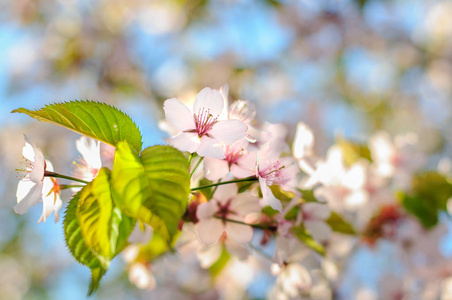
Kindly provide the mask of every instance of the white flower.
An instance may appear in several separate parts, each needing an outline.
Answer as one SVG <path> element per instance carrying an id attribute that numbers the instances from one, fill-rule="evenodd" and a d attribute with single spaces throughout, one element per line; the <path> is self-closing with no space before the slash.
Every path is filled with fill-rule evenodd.
<path id="1" fill-rule="evenodd" d="M 43 183 L 43 191 L 42 195 L 43 203 L 43 213 L 37 223 L 45 222 L 48 217 L 54 212 L 55 223 L 58 222 L 60 217 L 58 212 L 61 208 L 63 203 L 60 197 L 60 187 L 58 183 L 56 178 L 44 177 Z M 50 161 L 46 160 L 47 171 L 53 171 L 53 167 Z"/>
<path id="2" fill-rule="evenodd" d="M 41 150 L 32 143 L 26 135 L 24 136 L 26 144 L 23 149 L 23 155 L 25 159 L 22 169 L 17 169 L 18 174 L 22 174 L 23 177 L 19 183 L 16 195 L 17 197 L 17 203 L 14 208 L 14 211 L 19 214 L 23 214 L 27 212 L 30 207 L 35 205 L 43 198 L 43 212 L 38 222 L 45 221 L 54 211 L 55 215 L 55 222 L 58 222 L 59 218 L 58 210 L 62 207 L 62 201 L 59 196 L 60 192 L 59 186 L 55 178 L 44 177 L 46 170 L 53 171 L 53 167 L 51 163 L 45 160 Z"/>
<path id="3" fill-rule="evenodd" d="M 23 176 L 18 185 L 16 196 L 17 196 L 17 203 L 14 207 L 14 211 L 18 214 L 25 214 L 31 206 L 36 205 L 41 200 L 42 194 L 44 174 L 46 166 L 46 162 L 40 149 L 33 144 L 25 134 L 24 137 L 26 144 L 23 148 L 23 156 L 25 160 L 22 164 L 24 168 L 16 169 L 19 176 Z"/>
<path id="4" fill-rule="evenodd" d="M 229 220 L 243 222 L 247 214 L 261 210 L 258 204 L 258 199 L 247 193 L 238 194 L 238 188 L 236 184 L 230 185 L 219 186 L 213 197 L 209 202 L 201 204 L 197 210 L 197 216 L 199 220 L 197 233 L 200 240 L 207 245 L 213 245 L 223 238 L 227 238 L 227 241 L 240 244 L 247 243 L 252 239 L 253 229 L 249 226 L 228 221 Z"/>

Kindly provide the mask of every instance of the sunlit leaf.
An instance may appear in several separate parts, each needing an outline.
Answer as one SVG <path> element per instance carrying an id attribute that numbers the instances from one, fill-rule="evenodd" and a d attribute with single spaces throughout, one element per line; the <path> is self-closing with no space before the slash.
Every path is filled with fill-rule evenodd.
<path id="1" fill-rule="evenodd" d="M 357 233 L 356 232 L 351 224 L 344 219 L 343 217 L 335 212 L 332 212 L 328 219 L 327 218 L 326 222 L 331 228 L 334 232 L 342 233 L 345 234 L 349 234 L 353 235 Z"/>
<path id="2" fill-rule="evenodd" d="M 120 142 L 117 147 L 112 174 L 112 180 L 115 202 L 122 211 L 128 215 L 150 225 L 154 231 L 164 236 L 169 242 L 177 231 L 178 224 L 185 211 L 189 193 L 189 176 L 188 161 L 181 152 L 170 146 L 155 146 L 147 148 L 141 154 L 141 158 L 126 142 Z"/>
<path id="3" fill-rule="evenodd" d="M 222 249 L 222 251 L 220 256 L 215 263 L 210 266 L 209 271 L 209 272 L 213 278 L 217 277 L 225 267 L 229 261 L 231 257 L 231 256 L 228 252 L 224 246 Z"/>
<path id="4" fill-rule="evenodd" d="M 80 263 L 88 267 L 92 270 L 92 276 L 88 294 L 91 294 L 98 288 L 100 280 L 107 270 L 104 268 L 105 262 L 101 260 L 99 256 L 87 244 L 83 236 L 80 224 L 76 215 L 76 212 L 79 200 L 83 190 L 82 190 L 71 199 L 65 213 L 64 222 L 64 231 L 66 244 L 73 257 Z"/>
<path id="5" fill-rule="evenodd" d="M 112 215 L 113 207 L 112 199 L 110 189 L 109 172 L 107 168 L 102 168 L 95 180 L 88 184 L 81 192 L 76 211 L 76 215 L 81 226 L 82 233 L 86 244 L 102 257 L 106 258 L 110 257 L 112 252 L 109 235 L 110 235 L 110 223 Z"/>
<path id="6" fill-rule="evenodd" d="M 296 237 L 307 246 L 318 253 L 319 254 L 323 256 L 325 256 L 325 250 L 323 246 L 312 237 L 306 229 L 302 226 L 292 227 L 291 231 L 294 235 Z"/>
<path id="7" fill-rule="evenodd" d="M 127 141 L 136 151 L 140 151 L 142 146 L 141 134 L 138 128 L 131 118 L 119 110 L 107 104 L 93 101 L 72 101 L 68 102 L 58 103 L 47 105 L 43 108 L 38 110 L 30 110 L 23 108 L 16 109 L 11 112 L 24 113 L 40 121 L 54 124 L 65 127 L 74 131 L 101 141 L 114 146 L 120 141 Z"/>
<path id="8" fill-rule="evenodd" d="M 154 230 L 164 236 L 168 241 L 170 237 L 165 224 L 161 218 L 153 213 L 148 207 L 144 206 L 147 198 L 151 197 L 152 193 L 149 186 L 149 181 L 144 172 L 144 168 L 136 151 L 126 142 L 120 142 L 117 146 L 112 173 L 112 178 L 113 198 L 115 203 L 121 210 L 125 214 L 130 217 L 134 218 L 150 225 Z"/>
<path id="9" fill-rule="evenodd" d="M 367 145 L 363 144 L 356 143 L 348 140 L 342 137 L 338 137 L 336 142 L 342 150 L 344 159 L 344 163 L 349 166 L 353 165 L 355 163 L 360 159 L 365 159 L 371 162 L 372 160 L 370 150 Z"/>
<path id="10" fill-rule="evenodd" d="M 96 178 L 88 184 L 77 194 L 73 198 L 69 204 L 65 215 L 64 224 L 64 229 L 66 242 L 70 251 L 76 260 L 87 266 L 91 269 L 92 275 L 89 294 L 93 293 L 98 287 L 101 279 L 109 267 L 110 260 L 120 252 L 126 244 L 126 241 L 132 230 L 134 225 L 134 220 L 124 216 L 118 208 L 114 206 L 111 193 L 110 172 L 107 168 L 102 168 Z"/>
<path id="11" fill-rule="evenodd" d="M 150 197 L 143 203 L 147 207 L 155 214 L 162 218 L 165 223 L 171 237 L 177 232 L 178 224 L 184 213 L 186 208 L 190 191 L 189 180 L 189 167 L 188 162 L 184 155 L 173 147 L 160 145 L 146 148 L 142 151 L 141 156 L 146 176 L 149 181 L 149 186 L 152 193 Z"/>

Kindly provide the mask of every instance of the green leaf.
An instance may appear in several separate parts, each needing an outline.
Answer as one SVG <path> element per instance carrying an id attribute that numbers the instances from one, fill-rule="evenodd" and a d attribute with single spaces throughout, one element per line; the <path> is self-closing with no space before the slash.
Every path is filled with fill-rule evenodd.
<path id="1" fill-rule="evenodd" d="M 299 192 L 300 191 L 302 195 L 302 199 L 307 202 L 319 202 L 316 198 L 314 194 L 313 190 L 301 190 L 300 188 Z"/>
<path id="2" fill-rule="evenodd" d="M 327 218 L 326 222 L 331 228 L 334 232 L 335 232 L 346 234 L 354 235 L 357 233 L 356 232 L 351 224 L 346 221 L 343 217 L 335 212 L 332 212 L 328 219 Z"/>
<path id="3" fill-rule="evenodd" d="M 144 168 L 136 151 L 126 142 L 119 142 L 116 149 L 112 173 L 111 176 L 112 180 L 113 198 L 114 202 L 121 210 L 127 216 L 141 221 L 148 224 L 157 232 L 166 238 L 167 242 L 170 240 L 170 236 L 163 220 L 152 212 L 148 207 L 143 206 L 147 199 L 153 194 L 149 187 L 149 181 L 144 172 Z"/>
<path id="4" fill-rule="evenodd" d="M 184 213 L 187 204 L 189 192 L 189 174 L 188 161 L 181 152 L 170 146 L 155 146 L 145 149 L 141 154 L 141 159 L 137 154 L 126 142 L 120 142 L 117 147 L 112 174 L 112 180 L 115 202 L 125 214 L 150 225 L 158 233 L 170 241 L 177 231 L 179 221 Z"/>
<path id="5" fill-rule="evenodd" d="M 72 198 L 67 207 L 64 219 L 63 228 L 64 228 L 65 240 L 68 248 L 71 253 L 78 262 L 92 269 L 96 268 L 101 266 L 101 263 L 97 256 L 88 246 L 85 241 L 82 232 L 78 219 L 76 215 L 76 211 L 77 207 L 82 191 L 80 191 Z"/>
<path id="6" fill-rule="evenodd" d="M 98 287 L 101 279 L 108 269 L 110 260 L 120 252 L 126 244 L 127 237 L 129 236 L 133 228 L 135 221 L 123 215 L 121 211 L 113 205 L 110 180 L 110 171 L 106 168 L 102 168 L 96 178 L 88 184 L 78 193 L 73 198 L 69 203 L 65 216 L 64 223 L 64 229 L 66 242 L 71 253 L 77 261 L 89 267 L 92 273 L 89 294 L 93 293 Z"/>
<path id="7" fill-rule="evenodd" d="M 280 212 L 274 209 L 270 206 L 266 206 L 262 208 L 262 213 L 268 216 L 272 217 L 279 213 Z"/>
<path id="8" fill-rule="evenodd" d="M 87 293 L 90 295 L 96 290 L 102 277 L 106 271 L 103 266 L 103 264 L 96 253 L 86 244 L 76 213 L 77 208 L 83 189 L 72 198 L 66 210 L 63 227 L 64 229 L 65 239 L 68 249 L 76 260 L 80 263 L 88 267 L 92 270 L 92 275 L 89 292 Z"/>
<path id="9" fill-rule="evenodd" d="M 190 191 L 189 167 L 188 162 L 184 155 L 176 149 L 170 146 L 165 146 L 159 145 L 157 146 L 149 147 L 142 151 L 141 156 L 146 176 L 149 181 L 149 186 L 152 193 L 151 197 L 147 198 L 144 204 L 147 207 L 155 214 L 162 218 L 165 223 L 171 237 L 177 232 L 179 222 L 185 211 L 187 204 Z"/>
<path id="10" fill-rule="evenodd" d="M 430 229 L 434 227 L 438 222 L 438 209 L 430 203 L 425 199 L 415 195 L 414 196 L 400 193 L 399 196 L 402 202 L 402 204 L 406 211 L 416 217 L 426 229 Z"/>
<path id="11" fill-rule="evenodd" d="M 210 266 L 209 271 L 209 272 L 213 278 L 217 277 L 228 263 L 231 257 L 225 247 L 223 247 L 220 256 L 215 263 Z"/>
<path id="12" fill-rule="evenodd" d="M 112 253 L 110 237 L 110 223 L 112 215 L 113 207 L 112 199 L 110 189 L 110 180 L 109 182 L 110 171 L 103 167 L 95 179 L 82 189 L 76 210 L 76 214 L 84 237 L 85 242 L 94 252 L 98 254 L 100 260 L 104 259 L 108 260 Z M 108 270 L 108 265 L 103 266 Z"/>
<path id="13" fill-rule="evenodd" d="M 297 226 L 299 227 L 294 227 L 290 230 L 294 235 L 296 237 L 307 246 L 315 251 L 319 254 L 323 256 L 325 256 L 325 250 L 323 246 L 320 243 L 313 239 L 313 238 L 307 230 L 302 226 Z"/>
<path id="14" fill-rule="evenodd" d="M 79 133 L 93 138 L 114 146 L 120 141 L 127 141 L 136 151 L 140 151 L 142 147 L 141 134 L 138 128 L 131 118 L 119 110 L 107 104 L 93 101 L 72 101 L 68 102 L 58 103 L 47 105 L 43 108 L 38 110 L 30 110 L 23 108 L 16 109 L 11 112 L 16 113 L 23 113 L 40 121 L 62 126 Z"/>
<path id="15" fill-rule="evenodd" d="M 100 267 L 101 268 L 97 268 L 91 269 L 91 279 L 88 292 L 88 296 L 92 295 L 99 287 L 100 282 L 102 278 L 105 274 L 107 270 L 104 269 Z"/>
<path id="16" fill-rule="evenodd" d="M 344 159 L 344 163 L 348 166 L 352 165 L 362 158 L 372 162 L 370 150 L 366 144 L 360 144 L 352 142 L 342 137 L 337 137 L 337 143 L 341 149 L 343 153 Z"/>
<path id="17" fill-rule="evenodd" d="M 452 185 L 445 176 L 434 171 L 429 171 L 424 173 L 416 174 L 412 180 L 412 190 L 408 193 L 399 193 L 398 196 L 405 210 L 416 217 L 426 229 L 433 228 L 438 222 L 440 212 L 447 210 L 447 202 L 452 196 Z"/>
<path id="18" fill-rule="evenodd" d="M 295 194 L 292 192 L 286 191 L 282 189 L 279 185 L 271 185 L 270 188 L 272 192 L 275 197 L 283 202 L 288 202 L 295 197 Z"/>
<path id="19" fill-rule="evenodd" d="M 169 245 L 166 239 L 157 233 L 154 232 L 151 239 L 148 244 L 140 248 L 139 252 L 137 256 L 137 261 L 144 261 L 149 262 L 155 260 L 156 258 L 170 250 L 170 246 L 174 246 L 173 245 Z"/>

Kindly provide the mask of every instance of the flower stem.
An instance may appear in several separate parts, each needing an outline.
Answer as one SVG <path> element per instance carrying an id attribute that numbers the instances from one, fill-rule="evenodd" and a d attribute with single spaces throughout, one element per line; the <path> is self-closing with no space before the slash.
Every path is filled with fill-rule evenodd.
<path id="1" fill-rule="evenodd" d="M 200 157 L 200 158 L 199 160 L 190 174 L 190 178 L 191 178 L 198 167 L 202 161 L 203 161 L 204 157 Z"/>
<path id="2" fill-rule="evenodd" d="M 188 164 L 190 167 L 193 158 L 194 156 L 193 152 L 192 154 L 191 152 L 188 160 Z"/>
<path id="3" fill-rule="evenodd" d="M 70 176 L 64 175 L 57 173 L 45 170 L 44 176 L 48 177 L 52 177 L 66 179 L 82 183 L 86 184 L 90 183 L 81 179 L 75 178 Z"/>
<path id="4" fill-rule="evenodd" d="M 261 249 L 255 246 L 250 243 L 248 243 L 248 246 L 256 252 L 261 255 L 265 258 L 270 260 L 271 261 L 272 261 L 272 257 L 266 253 Z"/>
<path id="5" fill-rule="evenodd" d="M 199 190 L 203 189 L 216 186 L 228 184 L 241 182 L 256 181 L 257 181 L 257 177 L 253 176 L 252 177 L 242 178 L 244 179 L 239 179 L 228 181 L 221 182 L 215 183 L 209 185 L 193 188 L 190 190 L 193 191 Z"/>
<path id="6" fill-rule="evenodd" d="M 82 188 L 86 185 L 59 185 L 60 189 L 62 190 L 72 188 Z"/>
<path id="7" fill-rule="evenodd" d="M 229 219 L 217 216 L 214 217 L 216 218 L 227 222 L 234 223 L 244 225 L 259 229 L 266 230 L 274 231 L 276 230 L 276 226 L 268 226 L 257 224 L 251 224 L 236 220 Z"/>

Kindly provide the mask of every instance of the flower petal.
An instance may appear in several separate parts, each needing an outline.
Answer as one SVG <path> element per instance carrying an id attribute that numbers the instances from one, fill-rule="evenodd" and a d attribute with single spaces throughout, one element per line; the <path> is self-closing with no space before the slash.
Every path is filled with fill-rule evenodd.
<path id="1" fill-rule="evenodd" d="M 259 204 L 259 199 L 254 196 L 250 193 L 246 193 L 239 193 L 231 204 L 231 209 L 236 212 L 240 215 L 244 216 L 248 214 L 261 211 L 261 208 Z"/>
<path id="2" fill-rule="evenodd" d="M 237 120 L 223 120 L 216 123 L 209 132 L 209 134 L 216 139 L 227 144 L 231 144 L 246 136 L 245 135 L 248 128 L 246 124 L 241 121 Z"/>
<path id="3" fill-rule="evenodd" d="M 227 236 L 233 240 L 239 243 L 247 243 L 251 241 L 253 233 L 253 231 L 251 227 L 246 225 L 238 224 L 230 222 L 226 222 L 225 227 L 226 233 L 227 231 Z"/>
<path id="4" fill-rule="evenodd" d="M 54 184 L 50 178 L 46 177 L 43 181 L 43 196 L 43 208 L 43 212 L 38 222 L 39 224 L 41 221 L 45 222 L 48 217 L 55 211 L 55 222 L 58 222 L 59 218 L 58 210 L 62 207 L 62 201 L 59 195 L 51 191 L 54 185 Z"/>
<path id="5" fill-rule="evenodd" d="M 249 254 L 248 249 L 241 244 L 237 242 L 232 239 L 226 239 L 225 244 L 226 249 L 227 249 L 230 254 L 235 256 L 236 257 L 240 260 L 245 260 L 248 256 Z"/>
<path id="6" fill-rule="evenodd" d="M 203 136 L 200 141 L 200 145 L 198 149 L 197 147 L 196 153 L 200 156 L 205 157 L 210 157 L 214 158 L 223 159 L 225 158 L 224 150 L 222 146 L 217 140 L 210 138 L 206 136 Z"/>
<path id="7" fill-rule="evenodd" d="M 198 226 L 198 237 L 201 241 L 202 242 L 207 245 L 211 245 L 217 242 L 223 233 L 224 231 L 224 227 L 221 221 L 217 219 L 211 218 L 209 219 L 204 219 L 199 221 Z"/>
<path id="8" fill-rule="evenodd" d="M 237 195 L 238 191 L 238 186 L 235 184 L 228 184 L 226 185 L 222 185 L 218 186 L 213 196 L 212 197 L 222 203 L 223 203 L 233 198 Z"/>
<path id="9" fill-rule="evenodd" d="M 206 247 L 198 251 L 197 252 L 196 254 L 202 268 L 208 268 L 214 264 L 220 257 L 223 250 L 223 246 L 222 244 L 218 244 L 210 247 Z"/>
<path id="10" fill-rule="evenodd" d="M 176 148 L 181 151 L 187 151 L 191 153 L 192 153 L 196 152 L 198 148 L 199 148 L 201 143 L 200 140 L 196 134 L 192 133 L 186 133 L 182 132 L 176 136 L 171 138 L 168 140 L 168 144 Z"/>
<path id="11" fill-rule="evenodd" d="M 215 181 L 223 177 L 227 174 L 229 173 L 229 169 L 228 164 L 226 161 L 219 159 L 214 158 L 206 157 L 203 162 L 204 174 L 206 178 L 212 181 Z"/>
<path id="12" fill-rule="evenodd" d="M 312 130 L 305 124 L 300 121 L 297 125 L 297 127 L 292 149 L 294 157 L 297 159 L 300 159 L 306 156 L 309 156 L 313 154 L 314 140 L 314 136 Z"/>
<path id="13" fill-rule="evenodd" d="M 215 213 L 216 213 L 218 209 L 217 202 L 213 200 L 210 201 L 205 203 L 204 203 L 198 206 L 196 213 L 197 218 L 201 220 L 202 219 L 207 219 L 212 218 Z"/>
<path id="14" fill-rule="evenodd" d="M 175 98 L 172 98 L 165 101 L 164 104 L 165 117 L 169 123 L 170 123 L 179 130 L 182 131 L 188 130 L 195 129 L 195 125 L 194 121 L 193 114 L 188 107 L 181 102 Z"/>
<path id="15" fill-rule="evenodd" d="M 36 160 L 36 158 L 38 158 L 42 160 L 44 159 L 43 155 L 40 149 L 33 144 L 35 143 L 32 143 L 28 136 L 24 134 L 24 139 L 26 143 L 26 144 L 23 148 L 23 156 L 27 159 L 33 162 L 37 161 Z"/>
<path id="16" fill-rule="evenodd" d="M 43 185 L 42 181 L 38 183 L 34 183 L 28 180 L 23 180 L 19 182 L 17 192 L 16 194 L 18 203 L 14 207 L 14 211 L 18 214 L 23 214 L 27 212 L 30 207 L 35 205 L 41 200 L 42 192 L 42 185 Z"/>
<path id="17" fill-rule="evenodd" d="M 280 212 L 282 212 L 282 205 L 280 201 L 273 194 L 269 187 L 268 185 L 267 187 L 266 180 L 263 178 L 259 178 L 259 181 L 263 197 L 263 200 L 269 204 L 272 208 L 279 211 Z"/>
<path id="18" fill-rule="evenodd" d="M 96 169 L 100 169 L 102 166 L 101 158 L 100 153 L 100 142 L 97 140 L 83 136 L 81 138 L 76 141 L 76 147 L 79 152 L 88 165 Z"/>
<path id="19" fill-rule="evenodd" d="M 236 164 L 233 164 L 231 167 L 231 171 L 234 176 L 235 177 L 240 179 L 243 178 L 249 177 L 255 175 L 255 171 L 254 168 L 244 168 Z"/>
<path id="20" fill-rule="evenodd" d="M 203 111 L 207 113 L 207 109 L 211 115 L 216 118 L 221 114 L 224 106 L 224 102 L 223 97 L 219 91 L 206 87 L 198 93 L 195 100 L 193 108 L 193 113 L 198 114 Z"/>

